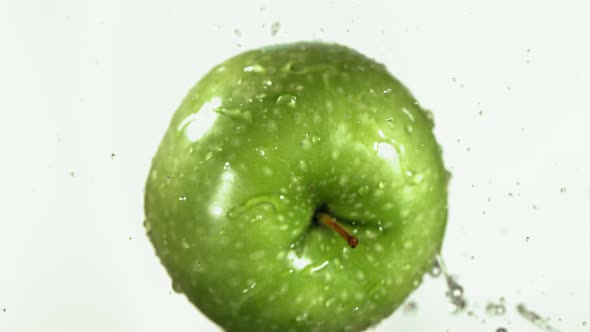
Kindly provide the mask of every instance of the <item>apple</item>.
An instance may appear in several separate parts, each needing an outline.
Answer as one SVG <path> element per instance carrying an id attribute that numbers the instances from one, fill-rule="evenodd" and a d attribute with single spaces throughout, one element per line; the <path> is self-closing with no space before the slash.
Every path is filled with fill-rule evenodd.
<path id="1" fill-rule="evenodd" d="M 158 256 L 172 278 L 174 290 L 183 293 L 199 310 L 224 329 L 231 332 L 252 331 L 360 331 L 374 325 L 392 313 L 417 286 L 440 250 L 446 224 L 448 175 L 441 160 L 441 151 L 432 133 L 433 123 L 430 113 L 422 109 L 406 88 L 379 63 L 347 47 L 319 42 L 301 42 L 262 48 L 242 53 L 213 68 L 190 91 L 175 114 L 154 158 L 145 191 L 145 226 Z"/>

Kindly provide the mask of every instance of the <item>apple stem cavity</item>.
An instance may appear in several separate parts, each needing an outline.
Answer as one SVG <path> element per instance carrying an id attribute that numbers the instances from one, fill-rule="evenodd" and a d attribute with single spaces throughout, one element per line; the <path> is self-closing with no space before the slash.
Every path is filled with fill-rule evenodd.
<path id="1" fill-rule="evenodd" d="M 355 248 L 358 245 L 359 239 L 347 232 L 336 220 L 333 216 L 327 213 L 323 212 L 318 212 L 316 215 L 316 219 L 322 224 L 327 226 L 338 233 L 348 244 L 351 248 Z"/>

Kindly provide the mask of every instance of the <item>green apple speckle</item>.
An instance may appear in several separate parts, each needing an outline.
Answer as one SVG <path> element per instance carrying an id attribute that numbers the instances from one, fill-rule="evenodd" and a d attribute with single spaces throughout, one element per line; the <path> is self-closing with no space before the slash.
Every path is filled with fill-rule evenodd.
<path id="1" fill-rule="evenodd" d="M 172 277 L 175 290 L 183 293 L 206 315 L 229 332 L 254 331 L 359 331 L 377 323 L 392 313 L 419 283 L 441 247 L 447 216 L 447 173 L 442 162 L 440 149 L 432 133 L 433 122 L 430 114 L 423 110 L 405 87 L 388 73 L 384 66 L 343 45 L 304 42 L 268 47 L 243 53 L 213 68 L 189 93 L 175 114 L 153 161 L 145 196 L 146 229 L 160 259 Z M 318 212 L 330 215 L 360 243 L 353 250 L 334 229 L 318 222 Z"/>

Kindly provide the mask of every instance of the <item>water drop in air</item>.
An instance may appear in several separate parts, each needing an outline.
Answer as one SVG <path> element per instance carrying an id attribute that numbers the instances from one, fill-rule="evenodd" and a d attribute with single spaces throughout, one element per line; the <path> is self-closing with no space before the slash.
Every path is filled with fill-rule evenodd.
<path id="1" fill-rule="evenodd" d="M 271 35 L 274 37 L 279 32 L 280 28 L 280 22 L 276 21 L 272 23 L 271 28 Z"/>

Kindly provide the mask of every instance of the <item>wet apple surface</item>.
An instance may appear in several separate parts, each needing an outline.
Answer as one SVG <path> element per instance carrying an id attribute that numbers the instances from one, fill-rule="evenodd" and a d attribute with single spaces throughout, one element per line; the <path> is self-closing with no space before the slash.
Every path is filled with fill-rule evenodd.
<path id="1" fill-rule="evenodd" d="M 304 42 L 268 47 L 243 53 L 213 68 L 189 93 L 175 114 L 154 159 L 147 183 L 145 198 L 146 228 L 157 253 L 173 280 L 175 290 L 183 293 L 206 315 L 227 331 L 361 331 L 389 316 L 420 283 L 422 276 L 440 250 L 447 218 L 447 173 L 442 162 L 440 149 L 432 133 L 432 114 L 422 109 L 406 88 L 380 64 L 349 48 L 334 44 Z"/>

